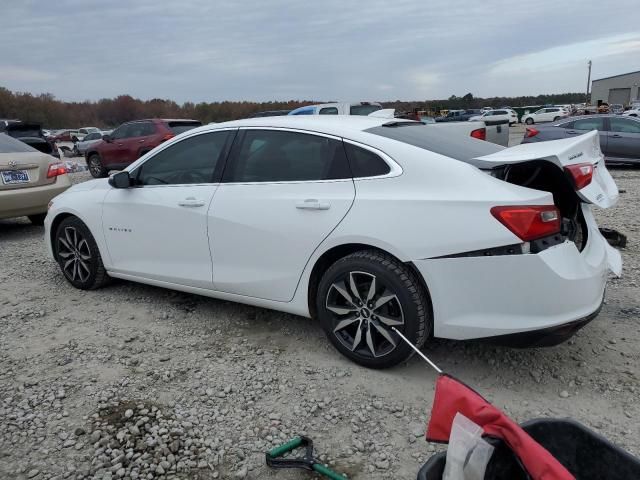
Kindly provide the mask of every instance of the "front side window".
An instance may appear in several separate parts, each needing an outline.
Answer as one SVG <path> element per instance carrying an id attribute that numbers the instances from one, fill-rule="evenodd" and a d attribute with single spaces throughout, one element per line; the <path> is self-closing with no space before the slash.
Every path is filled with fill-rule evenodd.
<path id="1" fill-rule="evenodd" d="M 603 119 L 601 118 L 589 118 L 587 119 L 580 119 L 573 122 L 573 129 L 590 131 L 591 130 L 604 130 Z"/>
<path id="2" fill-rule="evenodd" d="M 136 122 L 129 125 L 129 131 L 127 137 L 140 137 L 152 135 L 155 133 L 155 128 L 152 122 Z"/>
<path id="3" fill-rule="evenodd" d="M 633 133 L 640 134 L 640 123 L 632 120 L 620 118 L 610 118 L 610 129 L 612 132 L 629 133 Z"/>
<path id="4" fill-rule="evenodd" d="M 130 136 L 129 133 L 129 128 L 132 124 L 126 124 L 119 127 L 112 133 L 112 137 L 114 140 L 127 138 Z"/>
<path id="5" fill-rule="evenodd" d="M 246 130 L 240 147 L 234 153 L 232 163 L 226 168 L 223 182 L 276 182 L 299 181 L 314 181 L 349 178 L 351 177 L 344 150 L 340 141 L 320 136 L 295 132 L 275 130 Z"/>
<path id="6" fill-rule="evenodd" d="M 137 185 L 167 185 L 212 183 L 214 179 L 214 173 L 217 165 L 226 150 L 225 146 L 232 132 L 228 131 L 221 131 L 201 134 L 184 139 L 160 151 L 142 164 L 134 175 Z"/>
<path id="7" fill-rule="evenodd" d="M 345 147 L 354 178 L 373 177 L 387 174 L 391 171 L 389 165 L 381 158 L 376 154 L 366 149 L 345 142 Z"/>
<path id="8" fill-rule="evenodd" d="M 338 109 L 335 107 L 326 107 L 321 109 L 320 108 L 319 114 L 322 115 L 338 115 Z"/>

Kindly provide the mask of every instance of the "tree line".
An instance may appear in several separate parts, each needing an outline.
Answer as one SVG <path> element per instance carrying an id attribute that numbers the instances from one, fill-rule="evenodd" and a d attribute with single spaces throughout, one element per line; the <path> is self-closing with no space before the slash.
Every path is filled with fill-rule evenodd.
<path id="1" fill-rule="evenodd" d="M 172 100 L 162 99 L 140 100 L 127 95 L 120 95 L 114 98 L 105 98 L 95 101 L 69 102 L 57 99 L 51 93 L 35 94 L 24 92 L 14 92 L 0 86 L 0 118 L 17 119 L 27 122 L 39 123 L 45 128 L 77 128 L 83 126 L 95 126 L 101 128 L 112 128 L 126 121 L 144 118 L 189 118 L 198 120 L 204 123 L 219 122 L 247 117 L 255 113 L 268 110 L 289 110 L 306 105 L 325 102 L 300 100 L 255 102 L 242 101 L 202 102 L 198 103 L 186 102 L 180 105 Z M 381 102 L 385 108 L 395 108 L 400 111 L 470 108 L 531 105 L 580 103 L 584 101 L 584 93 L 569 93 L 550 95 L 480 98 L 469 93 L 461 97 L 453 95 L 447 99 L 439 100 Z"/>

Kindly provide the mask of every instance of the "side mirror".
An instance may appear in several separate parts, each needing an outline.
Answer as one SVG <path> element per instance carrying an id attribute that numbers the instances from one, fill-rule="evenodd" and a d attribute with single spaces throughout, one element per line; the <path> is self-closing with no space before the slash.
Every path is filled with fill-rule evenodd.
<path id="1" fill-rule="evenodd" d="M 116 173 L 109 177 L 108 183 L 113 187 L 122 189 L 131 187 L 131 180 L 128 171 L 122 171 Z"/>
<path id="2" fill-rule="evenodd" d="M 111 135 L 103 135 L 102 138 L 105 141 L 109 143 L 113 141 L 113 137 L 112 139 Z"/>

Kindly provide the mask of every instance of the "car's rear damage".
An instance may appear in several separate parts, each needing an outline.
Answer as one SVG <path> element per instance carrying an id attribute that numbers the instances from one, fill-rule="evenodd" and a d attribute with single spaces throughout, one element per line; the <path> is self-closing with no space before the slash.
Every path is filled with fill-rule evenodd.
<path id="1" fill-rule="evenodd" d="M 435 318 L 434 336 L 457 339 L 486 338 L 516 346 L 552 345 L 564 340 L 597 315 L 603 301 L 608 271 L 620 276 L 622 264 L 619 252 L 610 246 L 599 230 L 592 212 L 592 205 L 606 208 L 615 204 L 618 198 L 618 189 L 606 168 L 597 141 L 596 131 L 576 138 L 538 144 L 523 145 L 474 159 L 472 163 L 495 178 L 519 186 L 552 193 L 553 205 L 535 205 L 495 206 L 491 213 L 518 237 L 521 242 L 455 255 L 421 260 L 414 263 L 426 278 L 438 278 L 430 286 Z M 503 210 L 516 216 L 514 221 L 503 217 Z"/>

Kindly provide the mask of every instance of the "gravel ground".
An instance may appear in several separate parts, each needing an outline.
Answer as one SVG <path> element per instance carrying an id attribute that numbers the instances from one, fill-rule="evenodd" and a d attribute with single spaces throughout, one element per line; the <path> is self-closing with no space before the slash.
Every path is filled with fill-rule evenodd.
<path id="1" fill-rule="evenodd" d="M 68 286 L 55 263 L 46 257 L 41 228 L 32 226 L 24 219 L 0 220 L 0 437 L 0 478 L 30 479 L 187 478 L 256 478 L 305 479 L 311 475 L 300 471 L 269 471 L 264 464 L 264 451 L 302 432 L 312 437 L 323 460 L 354 479 L 413 479 L 422 463 L 439 449 L 422 439 L 434 391 L 434 375 L 418 358 L 388 371 L 371 371 L 350 363 L 330 347 L 318 325 L 309 320 L 275 312 L 116 280 L 103 290 L 84 292 Z M 473 342 L 431 341 L 424 351 L 446 370 L 466 381 L 519 421 L 546 416 L 576 418 L 632 452 L 640 455 L 639 352 L 639 239 L 640 170 L 619 169 L 612 172 L 623 192 L 618 206 L 597 214 L 601 225 L 619 229 L 630 237 L 624 250 L 624 277 L 610 281 L 606 303 L 599 317 L 566 344 L 546 349 L 514 350 Z M 75 182 L 87 179 L 87 172 L 73 175 Z"/>

